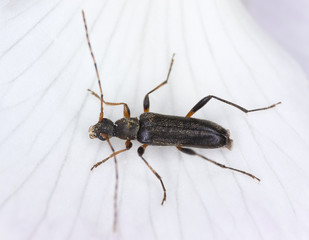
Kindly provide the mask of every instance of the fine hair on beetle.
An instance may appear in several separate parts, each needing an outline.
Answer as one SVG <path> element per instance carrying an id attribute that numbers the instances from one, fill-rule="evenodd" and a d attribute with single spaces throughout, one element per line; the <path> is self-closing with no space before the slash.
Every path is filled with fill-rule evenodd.
<path id="1" fill-rule="evenodd" d="M 100 100 L 100 110 L 99 119 L 97 123 L 89 128 L 89 136 L 91 139 L 98 138 L 99 140 L 107 142 L 112 152 L 109 156 L 93 165 L 91 171 L 113 157 L 115 165 L 114 209 L 113 231 L 116 231 L 117 223 L 118 184 L 119 182 L 118 165 L 116 156 L 132 148 L 132 140 L 136 140 L 142 144 L 137 150 L 138 155 L 155 176 L 160 182 L 163 192 L 163 197 L 161 203 L 162 206 L 166 200 L 166 189 L 161 177 L 151 166 L 146 160 L 143 155 L 147 146 L 171 146 L 175 147 L 180 151 L 185 154 L 197 156 L 219 167 L 231 170 L 235 172 L 241 173 L 259 181 L 261 180 L 252 174 L 245 171 L 223 165 L 198 153 L 190 148 L 197 148 L 212 149 L 224 147 L 231 150 L 233 141 L 230 137 L 230 131 L 213 122 L 202 119 L 192 118 L 192 115 L 202 108 L 212 99 L 222 102 L 238 109 L 245 113 L 266 110 L 272 108 L 281 103 L 279 102 L 266 107 L 253 109 L 249 110 L 241 106 L 234 103 L 213 95 L 209 95 L 201 99 L 184 117 L 160 114 L 149 112 L 150 106 L 149 95 L 168 83 L 174 61 L 175 53 L 172 56 L 166 80 L 147 93 L 144 98 L 143 103 L 144 112 L 138 117 L 131 117 L 129 108 L 127 104 L 123 102 L 113 103 L 115 102 L 108 102 L 104 100 L 101 82 L 97 65 L 93 52 L 89 37 L 84 10 L 82 13 L 87 41 L 94 65 L 100 93 L 100 95 L 89 89 L 88 90 L 91 94 Z M 119 119 L 115 123 L 109 119 L 104 117 L 104 104 L 112 106 L 123 105 L 123 118 Z M 111 137 L 116 137 L 125 140 L 125 148 L 115 151 L 110 141 Z"/>

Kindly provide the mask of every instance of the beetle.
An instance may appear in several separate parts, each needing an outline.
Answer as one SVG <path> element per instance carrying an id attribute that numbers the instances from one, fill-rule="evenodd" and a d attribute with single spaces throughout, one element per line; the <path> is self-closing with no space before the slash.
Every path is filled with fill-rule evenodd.
<path id="1" fill-rule="evenodd" d="M 100 100 L 100 113 L 98 122 L 89 128 L 89 137 L 92 139 L 97 138 L 102 141 L 107 141 L 113 153 L 103 160 L 93 165 L 92 170 L 111 158 L 114 158 L 115 164 L 115 172 L 116 176 L 114 198 L 114 230 L 116 229 L 117 213 L 118 169 L 116 155 L 131 149 L 133 139 L 143 144 L 137 150 L 139 156 L 160 182 L 163 190 L 163 197 L 161 203 L 162 206 L 166 200 L 166 189 L 161 177 L 150 165 L 143 156 L 147 146 L 173 146 L 182 152 L 191 155 L 196 155 L 222 168 L 229 169 L 246 175 L 259 181 L 261 180 L 252 174 L 238 169 L 226 166 L 202 155 L 194 151 L 191 147 L 209 149 L 220 148 L 224 147 L 231 150 L 233 141 L 230 137 L 230 132 L 226 129 L 216 123 L 202 119 L 192 118 L 192 115 L 206 105 L 212 98 L 239 109 L 246 113 L 265 110 L 272 108 L 281 103 L 281 102 L 266 107 L 248 110 L 241 106 L 213 95 L 210 95 L 203 98 L 191 109 L 185 117 L 166 115 L 150 112 L 149 111 L 150 106 L 149 95 L 163 86 L 167 84 L 173 66 L 175 53 L 172 56 L 166 80 L 150 91 L 145 96 L 143 102 L 144 113 L 138 117 L 131 117 L 129 108 L 127 104 L 123 102 L 118 103 L 108 102 L 104 100 L 99 73 L 91 45 L 88 32 L 84 11 L 82 11 L 87 41 L 95 68 L 97 78 L 100 92 L 100 95 L 89 89 L 90 93 Z M 107 118 L 104 119 L 103 104 L 112 106 L 123 105 L 123 113 L 124 117 L 114 122 Z M 115 151 L 110 141 L 111 137 L 116 137 L 126 141 L 124 149 Z"/>

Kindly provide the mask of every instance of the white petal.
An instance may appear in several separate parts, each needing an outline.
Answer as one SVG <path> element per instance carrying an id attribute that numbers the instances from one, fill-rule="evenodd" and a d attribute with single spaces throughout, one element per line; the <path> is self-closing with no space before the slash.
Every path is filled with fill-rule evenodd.
<path id="1" fill-rule="evenodd" d="M 94 1 L 86 4 L 82 1 L 10 2 L 1 4 L 0 89 L 1 104 L 0 167 L 0 239 L 7 239 L 146 239 L 298 239 L 308 237 L 308 155 L 309 144 L 308 83 L 298 65 L 269 38 L 252 20 L 238 1 L 187 1 L 183 0 L 163 1 L 132 1 Z M 119 175 L 118 222 L 117 232 L 113 234 L 114 162 L 110 160 L 91 172 L 92 165 L 108 156 L 111 152 L 106 142 L 89 139 L 88 128 L 97 122 L 99 115 L 99 101 L 87 92 L 87 87 L 98 92 L 97 82 L 85 35 L 81 12 L 82 7 L 86 14 L 91 41 L 99 68 L 105 100 L 113 102 L 125 101 L 130 107 L 132 117 L 142 113 L 144 95 L 165 79 L 172 53 L 176 53 L 174 68 L 168 85 L 150 95 L 150 111 L 183 116 L 203 97 L 212 94 L 250 108 L 264 107 L 282 100 L 281 106 L 265 111 L 245 114 L 227 105 L 213 100 L 193 116 L 214 121 L 230 130 L 234 143 L 233 152 L 226 149 L 196 151 L 223 164 L 249 172 L 261 178 L 260 184 L 244 175 L 220 168 L 197 157 L 182 154 L 173 147 L 148 147 L 144 157 L 162 177 L 167 189 L 167 200 L 163 208 L 160 204 L 163 193 L 159 182 L 136 154 L 137 141 L 131 151 L 118 155 Z M 122 117 L 122 107 L 104 106 L 104 116 L 115 121 Z M 124 141 L 112 138 L 113 147 L 118 150 L 124 148 Z"/>

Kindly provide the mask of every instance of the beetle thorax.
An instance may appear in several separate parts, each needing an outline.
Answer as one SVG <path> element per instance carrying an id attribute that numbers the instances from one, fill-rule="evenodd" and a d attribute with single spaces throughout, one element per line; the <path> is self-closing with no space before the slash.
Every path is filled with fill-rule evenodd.
<path id="1" fill-rule="evenodd" d="M 133 140 L 137 138 L 137 133 L 139 129 L 139 120 L 136 118 L 123 118 L 121 119 L 120 119 L 115 122 L 114 135 L 115 136 L 121 139 L 129 140 Z"/>

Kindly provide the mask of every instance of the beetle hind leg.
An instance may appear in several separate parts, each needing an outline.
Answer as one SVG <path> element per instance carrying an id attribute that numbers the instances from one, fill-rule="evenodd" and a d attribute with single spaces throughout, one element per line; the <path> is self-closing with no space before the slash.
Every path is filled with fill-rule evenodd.
<path id="1" fill-rule="evenodd" d="M 184 148 L 181 146 L 177 146 L 177 149 L 184 153 L 191 155 L 195 155 L 200 157 L 207 161 L 208 161 L 222 168 L 223 168 L 238 172 L 248 176 L 259 181 L 260 183 L 260 179 L 252 174 L 249 173 L 242 170 L 237 169 L 229 167 L 226 166 L 222 164 L 208 158 L 202 155 L 197 153 L 193 150 L 188 148 Z"/>
<path id="2" fill-rule="evenodd" d="M 215 99 L 229 105 L 239 109 L 240 110 L 245 113 L 260 111 L 269 109 L 274 107 L 279 104 L 281 104 L 281 102 L 276 103 L 269 106 L 260 108 L 252 109 L 247 109 L 241 106 L 234 103 L 218 97 L 217 96 L 209 95 L 200 100 L 188 113 L 186 116 L 186 117 L 190 117 L 200 109 L 206 105 L 211 99 Z"/>

